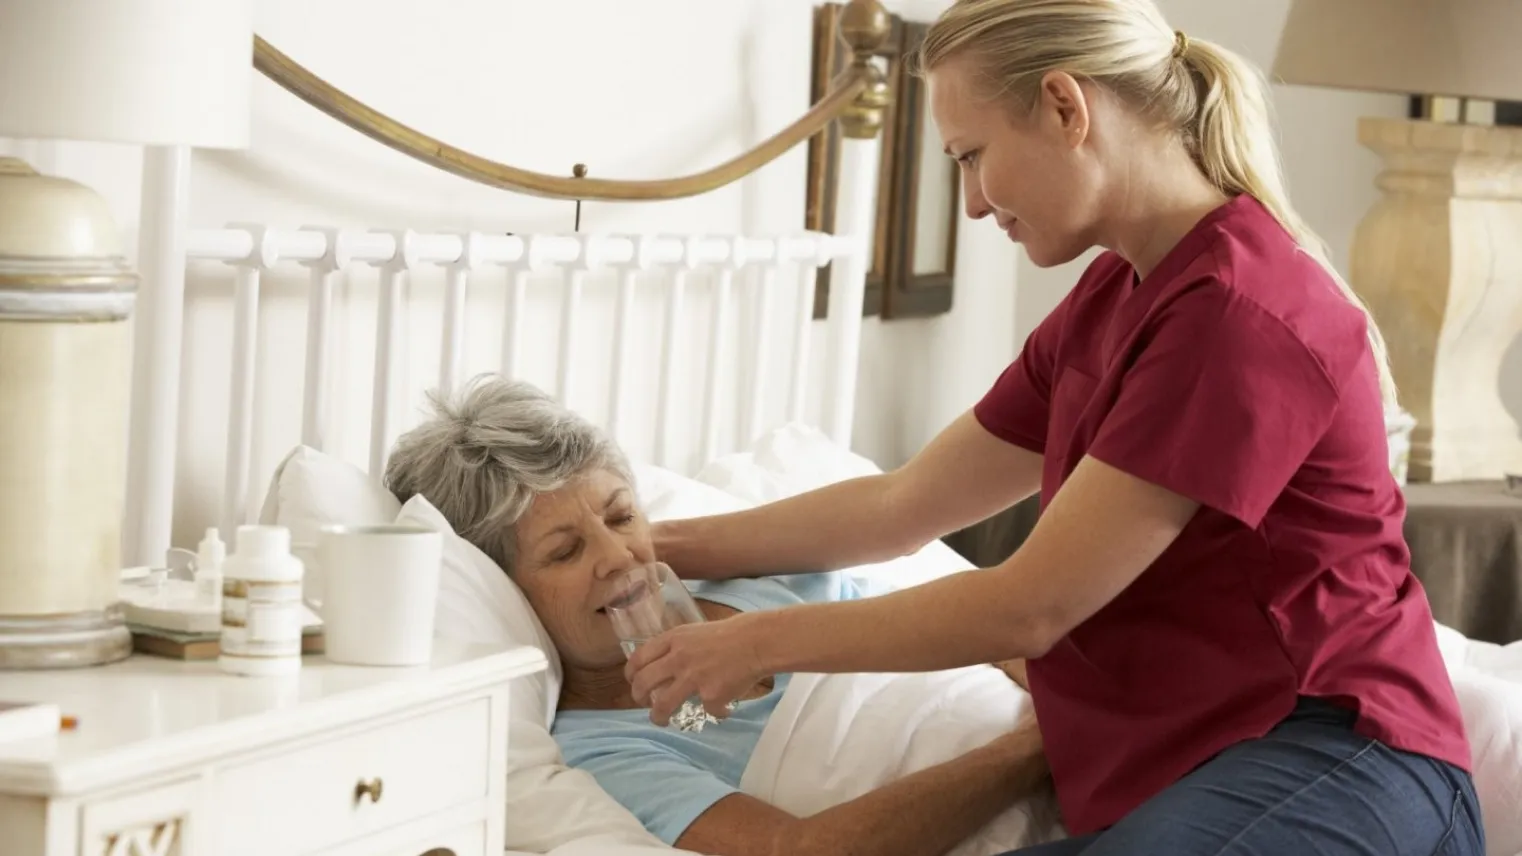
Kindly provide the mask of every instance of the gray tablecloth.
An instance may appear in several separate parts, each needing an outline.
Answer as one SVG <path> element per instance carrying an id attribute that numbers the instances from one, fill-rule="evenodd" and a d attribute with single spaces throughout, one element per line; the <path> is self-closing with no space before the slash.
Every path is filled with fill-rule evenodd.
<path id="1" fill-rule="evenodd" d="M 1412 569 L 1424 585 L 1437 620 L 1473 638 L 1500 643 L 1522 640 L 1522 497 L 1511 495 L 1500 482 L 1409 484 L 1405 491 L 1408 505 L 1405 534 L 1412 551 Z"/>

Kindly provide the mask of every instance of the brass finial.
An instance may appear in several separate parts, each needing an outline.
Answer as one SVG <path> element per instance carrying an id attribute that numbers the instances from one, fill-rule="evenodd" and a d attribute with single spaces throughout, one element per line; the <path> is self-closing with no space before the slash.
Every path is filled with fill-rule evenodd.
<path id="1" fill-rule="evenodd" d="M 866 88 L 842 112 L 839 118 L 844 136 L 856 139 L 871 139 L 877 136 L 882 129 L 885 111 L 890 101 L 889 87 L 882 71 L 875 66 L 869 65 L 866 72 L 868 79 Z"/>
<path id="2" fill-rule="evenodd" d="M 572 172 L 573 177 L 579 179 L 585 178 L 587 174 L 587 166 L 583 163 L 577 163 L 573 165 Z M 578 199 L 575 202 L 575 215 L 573 231 L 579 232 L 582 200 Z"/>
<path id="3" fill-rule="evenodd" d="M 883 124 L 884 112 L 889 102 L 889 89 L 885 76 L 873 59 L 887 40 L 891 29 L 890 16 L 878 0 L 850 0 L 840 13 L 838 26 L 844 40 L 852 50 L 852 65 L 866 76 L 867 86 L 840 116 L 841 127 L 844 135 L 851 138 L 870 139 L 877 136 Z"/>
<path id="4" fill-rule="evenodd" d="M 844 40 L 853 50 L 853 62 L 860 65 L 877 52 L 887 40 L 891 30 L 891 20 L 889 14 L 878 0 L 850 0 L 840 12 L 838 27 Z"/>

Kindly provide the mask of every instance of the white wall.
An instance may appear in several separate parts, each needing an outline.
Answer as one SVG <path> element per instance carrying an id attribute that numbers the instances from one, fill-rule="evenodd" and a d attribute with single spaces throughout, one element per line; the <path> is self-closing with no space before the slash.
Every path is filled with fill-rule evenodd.
<path id="1" fill-rule="evenodd" d="M 568 173 L 573 162 L 586 162 L 594 175 L 655 178 L 693 171 L 727 158 L 772 133 L 807 109 L 811 0 L 439 0 L 429 5 L 402 0 L 266 0 L 257 7 L 257 32 L 360 100 L 453 144 L 497 160 L 547 172 Z M 350 132 L 260 77 L 255 82 L 252 148 L 246 151 L 196 153 L 191 225 L 210 228 L 230 221 L 519 232 L 569 230 L 571 205 L 496 192 L 435 171 Z M 1075 280 L 1077 267 L 1039 272 L 995 228 L 965 222 L 959 232 L 958 280 L 953 310 L 939 318 L 866 325 L 856 448 L 889 467 L 903 461 L 978 397 L 1012 358 L 1029 330 Z M 1293 193 L 1305 213 L 1344 258 L 1352 227 L 1373 197 L 1374 159 L 1354 143 L 1354 120 L 1361 114 L 1399 115 L 1401 99 L 1283 89 L 1276 93 Z M 188 544 L 215 516 L 222 464 L 231 278 L 227 271 L 199 265 L 190 276 L 185 368 L 187 404 L 181 424 L 176 542 Z M 588 204 L 583 229 L 778 232 L 799 228 L 804 205 L 804 154 L 799 148 L 750 180 L 702 198 L 647 205 Z M 256 482 L 299 437 L 302 275 L 271 277 L 262 323 L 269 356 L 261 367 Z M 1269 62 L 1288 0 L 1162 0 L 1177 27 L 1237 48 L 1261 63 Z M 39 165 L 82 180 L 106 194 L 135 247 L 140 157 L 132 147 L 65 143 L 47 150 Z M 360 320 L 343 340 L 358 359 L 369 360 L 367 282 L 346 293 Z M 359 417 L 335 416 L 349 458 L 363 462 L 366 438 Z M 901 0 L 887 5 L 928 19 L 946 0 Z M 344 381 L 355 391 L 342 408 L 367 406 L 368 373 Z M 288 346 L 272 337 L 282 330 L 297 336 Z M 588 372 L 606 366 L 600 351 Z M 425 383 L 431 362 L 416 373 Z"/>

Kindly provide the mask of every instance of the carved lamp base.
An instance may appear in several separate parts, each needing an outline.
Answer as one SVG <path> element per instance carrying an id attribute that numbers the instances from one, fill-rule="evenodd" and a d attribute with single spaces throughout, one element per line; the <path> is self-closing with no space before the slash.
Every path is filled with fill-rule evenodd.
<path id="1" fill-rule="evenodd" d="M 1419 121 L 1366 118 L 1359 123 L 1359 142 L 1384 157 L 1384 168 L 1377 182 L 1384 195 L 1358 227 L 1352 248 L 1350 284 L 1369 306 L 1386 338 L 1402 406 L 1414 416 L 1409 465 L 1411 481 L 1500 480 L 1509 472 L 1522 472 L 1522 428 L 1502 404 L 1500 377 L 1503 357 L 1522 331 L 1522 129 Z"/>

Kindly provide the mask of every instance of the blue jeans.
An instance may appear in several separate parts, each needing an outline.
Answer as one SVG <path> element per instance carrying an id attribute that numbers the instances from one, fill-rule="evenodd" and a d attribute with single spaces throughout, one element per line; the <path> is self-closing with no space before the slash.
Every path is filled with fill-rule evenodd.
<path id="1" fill-rule="evenodd" d="M 1460 769 L 1426 757 L 1397 751 L 1352 731 L 1353 714 L 1326 703 L 1306 699 L 1283 722 L 1262 738 L 1241 743 L 1224 751 L 1142 805 L 1106 831 L 1014 851 L 1004 856 L 1219 856 L 1484 856 L 1484 839 L 1479 805 L 1470 777 Z"/>

